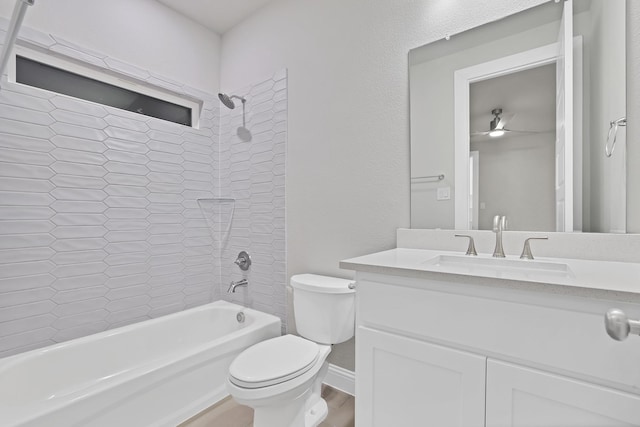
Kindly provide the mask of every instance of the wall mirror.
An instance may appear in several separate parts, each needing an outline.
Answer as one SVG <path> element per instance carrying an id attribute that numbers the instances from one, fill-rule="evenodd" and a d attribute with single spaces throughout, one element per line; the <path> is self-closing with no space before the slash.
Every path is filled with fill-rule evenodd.
<path id="1" fill-rule="evenodd" d="M 417 228 L 491 229 L 493 215 L 507 215 L 510 230 L 535 231 L 626 232 L 626 107 L 625 0 L 568 0 L 557 3 L 551 1 L 496 21 L 412 50 L 409 54 L 411 138 L 411 227 Z"/>

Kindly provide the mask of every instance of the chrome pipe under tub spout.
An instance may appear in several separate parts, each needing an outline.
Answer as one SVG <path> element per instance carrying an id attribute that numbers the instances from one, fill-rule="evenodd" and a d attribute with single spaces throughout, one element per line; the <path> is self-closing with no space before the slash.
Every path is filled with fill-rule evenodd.
<path id="1" fill-rule="evenodd" d="M 26 12 L 27 7 L 34 4 L 35 0 L 17 0 L 5 39 L 2 52 L 0 55 L 0 76 L 4 74 L 10 55 Z"/>

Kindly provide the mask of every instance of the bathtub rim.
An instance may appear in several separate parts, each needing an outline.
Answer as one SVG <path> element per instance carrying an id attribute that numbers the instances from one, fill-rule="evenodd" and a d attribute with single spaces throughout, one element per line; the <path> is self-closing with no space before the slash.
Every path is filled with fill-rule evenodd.
<path id="1" fill-rule="evenodd" d="M 71 403 L 81 401 L 139 378 L 151 380 L 153 374 L 163 369 L 170 369 L 176 360 L 182 361 L 197 362 L 208 350 L 212 351 L 236 339 L 240 336 L 252 333 L 262 327 L 272 327 L 276 324 L 281 328 L 281 320 L 276 316 L 223 300 L 213 302 L 157 318 L 131 324 L 94 334 L 59 343 L 53 345 L 0 359 L 0 374 L 5 371 L 19 364 L 25 360 L 36 358 L 56 349 L 75 346 L 94 342 L 106 337 L 138 328 L 143 324 L 149 325 L 166 322 L 178 317 L 183 317 L 189 314 L 218 307 L 241 311 L 256 320 L 246 327 L 224 335 L 212 341 L 202 343 L 178 352 L 173 352 L 163 357 L 154 359 L 149 363 L 139 363 L 113 377 L 70 392 L 59 399 L 38 401 L 14 406 L 9 405 L 5 406 L 6 411 L 0 421 L 15 423 L 24 423 L 58 410 Z M 230 352 L 223 352 L 216 356 L 221 357 Z"/>

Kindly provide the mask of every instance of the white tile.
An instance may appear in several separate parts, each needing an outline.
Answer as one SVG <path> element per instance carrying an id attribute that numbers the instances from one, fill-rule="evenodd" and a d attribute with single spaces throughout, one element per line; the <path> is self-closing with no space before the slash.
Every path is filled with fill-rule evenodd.
<path id="1" fill-rule="evenodd" d="M 50 194 L 58 200 L 72 200 L 95 201 L 101 201 L 107 198 L 108 195 L 104 191 L 96 189 L 73 188 L 63 187 L 59 187 L 52 191 Z M 77 184 L 81 185 L 81 181 Z"/>
<path id="2" fill-rule="evenodd" d="M 108 114 L 104 107 L 97 104 L 63 95 L 52 97 L 50 102 L 60 109 L 65 110 L 86 114 L 97 117 L 104 117 Z"/>
<path id="3" fill-rule="evenodd" d="M 120 128 L 141 132 L 148 132 L 149 128 L 145 121 L 139 119 L 137 120 L 131 118 L 127 118 L 119 116 L 110 115 L 105 118 L 105 120 L 108 124 L 115 127 Z"/>
<path id="4" fill-rule="evenodd" d="M 56 159 L 61 161 L 78 163 L 82 163 L 94 165 L 101 165 L 107 162 L 107 160 L 103 155 L 99 153 L 85 152 L 77 150 L 69 149 L 57 148 L 52 150 L 50 154 Z"/>
<path id="5" fill-rule="evenodd" d="M 165 173 L 172 173 L 181 174 L 187 167 L 183 164 L 174 164 L 158 162 L 154 161 L 150 161 L 147 166 L 151 171 Z"/>
<path id="6" fill-rule="evenodd" d="M 168 127 L 172 128 L 177 127 L 176 129 L 172 129 L 179 132 L 175 132 L 156 130 L 152 130 L 146 133 L 151 140 L 161 141 L 170 143 L 175 144 L 182 144 L 184 140 L 182 136 L 183 126 L 167 124 Z M 154 128 L 154 125 L 160 120 L 151 120 L 148 125 L 152 128 Z"/>
<path id="7" fill-rule="evenodd" d="M 102 274 L 79 276 L 75 276 L 58 279 L 51 286 L 60 292 L 70 290 L 74 291 L 81 288 L 104 286 L 107 276 L 101 273 Z"/>
<path id="8" fill-rule="evenodd" d="M 29 151 L 48 152 L 52 151 L 55 147 L 53 143 L 46 139 L 26 137 L 25 136 L 0 133 L 0 146 L 5 148 L 14 149 L 28 149 Z"/>
<path id="9" fill-rule="evenodd" d="M 73 328 L 65 329 L 58 332 L 53 338 L 57 342 L 61 342 L 66 341 L 85 336 L 101 332 L 107 329 L 109 325 L 105 320 L 101 322 L 86 324 Z"/>
<path id="10" fill-rule="evenodd" d="M 0 158 L 4 162 L 32 165 L 47 166 L 52 164 L 56 161 L 50 154 L 33 151 L 19 150 L 4 148 L 0 147 Z M 15 176 L 14 174 L 9 176 Z"/>
<path id="11" fill-rule="evenodd" d="M 81 186 L 81 183 L 84 177 L 93 177 L 100 178 L 105 176 L 107 172 L 103 166 L 68 162 L 62 161 L 57 161 L 50 166 L 56 173 L 71 176 L 76 176 L 77 186 Z"/>
<path id="12" fill-rule="evenodd" d="M 144 133 L 130 130 L 111 126 L 109 126 L 104 131 L 108 136 L 112 138 L 143 143 L 147 142 L 150 138 Z"/>
<path id="13" fill-rule="evenodd" d="M 104 251 L 98 250 L 86 250 L 88 251 L 66 252 L 59 252 L 52 256 L 50 260 L 59 265 L 63 265 L 79 263 L 83 263 L 100 261 L 104 259 L 107 255 Z"/>
<path id="14" fill-rule="evenodd" d="M 148 211 L 144 209 L 128 208 L 109 208 L 105 210 L 105 215 L 111 219 L 142 219 L 146 218 L 150 215 Z"/>
<path id="15" fill-rule="evenodd" d="M 58 109 L 49 113 L 56 121 L 60 122 L 69 123 L 81 127 L 97 129 L 103 129 L 108 126 L 107 122 L 101 118 L 90 115 Z"/>
<path id="16" fill-rule="evenodd" d="M 58 304 L 53 311 L 53 313 L 60 317 L 70 316 L 82 313 L 85 313 L 102 309 L 108 304 L 108 300 L 102 296 L 97 298 L 83 299 L 83 300 L 66 303 Z"/>
<path id="17" fill-rule="evenodd" d="M 98 226 L 79 226 L 76 225 L 72 226 L 60 226 L 55 228 L 51 233 L 54 237 L 61 239 L 68 238 L 72 239 L 79 238 L 84 238 L 101 237 L 105 235 L 107 231 L 104 227 Z"/>
<path id="18" fill-rule="evenodd" d="M 106 306 L 109 311 L 114 312 L 129 309 L 136 307 L 144 306 L 148 303 L 151 298 L 146 295 L 140 295 L 140 296 L 125 298 L 117 300 L 110 301 Z M 146 307 L 147 311 L 150 308 Z"/>
<path id="19" fill-rule="evenodd" d="M 108 161 L 103 167 L 110 172 L 115 173 L 129 175 L 137 175 L 144 176 L 148 174 L 149 170 L 146 166 L 137 164 Z"/>
<path id="20" fill-rule="evenodd" d="M 13 306 L 4 308 L 0 308 L 0 322 L 4 322 L 49 313 L 56 306 L 50 299 L 41 301 Z"/>
<path id="21" fill-rule="evenodd" d="M 41 220 L 50 218 L 56 213 L 48 207 L 40 206 L 0 206 L 0 218 L 7 220 Z"/>
<path id="22" fill-rule="evenodd" d="M 84 53 L 69 47 L 57 44 L 50 47 L 50 50 L 61 54 L 65 56 L 71 57 L 101 68 L 105 68 L 105 62 L 101 59 Z"/>
<path id="23" fill-rule="evenodd" d="M 54 241 L 52 248 L 57 251 L 63 252 L 70 251 L 93 250 L 102 249 L 107 245 L 107 241 L 102 238 L 80 238 L 76 239 L 59 239 Z"/>
<path id="24" fill-rule="evenodd" d="M 21 305 L 50 299 L 55 293 L 53 289 L 46 287 L 9 292 L 3 292 L 0 301 L 0 307 L 7 307 Z"/>
<path id="25" fill-rule="evenodd" d="M 51 205 L 52 209 L 59 213 L 67 212 L 74 213 L 101 213 L 106 211 L 107 207 L 104 203 L 100 202 L 80 201 L 68 201 L 58 200 Z"/>
<path id="26" fill-rule="evenodd" d="M 60 122 L 57 122 L 49 126 L 56 134 L 79 138 L 92 140 L 97 141 L 104 141 L 107 137 L 104 131 L 97 129 L 88 128 Z"/>
<path id="27" fill-rule="evenodd" d="M 139 186 L 121 185 L 110 185 L 105 188 L 105 192 L 111 196 L 134 197 L 144 197 L 148 195 L 150 191 L 147 188 Z"/>
<path id="28" fill-rule="evenodd" d="M 105 152 L 105 157 L 109 160 L 117 162 L 138 164 L 143 165 L 147 164 L 150 160 L 144 155 L 125 151 L 111 150 L 111 149 Z M 137 146 L 142 144 L 133 143 L 132 145 Z M 109 140 L 106 142 L 113 141 L 118 141 L 116 140 Z M 146 149 L 143 153 L 147 151 Z"/>
<path id="29" fill-rule="evenodd" d="M 147 295 L 150 290 L 150 286 L 147 284 L 140 284 L 142 285 L 137 285 L 113 289 L 109 290 L 106 296 L 110 301 L 126 298 L 129 298 L 142 295 Z"/>
<path id="30" fill-rule="evenodd" d="M 123 231 L 140 230 L 144 230 L 148 228 L 150 223 L 144 219 L 115 219 L 113 220 L 109 220 L 104 224 L 107 229 L 111 231 Z"/>
<path id="31" fill-rule="evenodd" d="M 142 142 L 121 140 L 121 139 L 108 138 L 103 142 L 106 146 L 113 150 L 122 151 L 126 152 L 133 153 L 143 154 L 149 151 L 146 143 Z M 117 160 L 119 159 L 110 157 L 108 153 L 107 155 L 108 159 Z"/>
<path id="32" fill-rule="evenodd" d="M 147 80 L 151 75 L 145 70 L 135 66 L 116 59 L 109 57 L 104 60 L 107 66 L 111 69 L 119 72 L 126 75 L 134 77 L 141 80 Z"/>
<path id="33" fill-rule="evenodd" d="M 139 241 L 132 242 L 126 242 L 110 243 L 106 245 L 105 250 L 110 254 L 127 253 L 131 252 L 148 251 L 151 247 L 150 243 Z"/>
<path id="34" fill-rule="evenodd" d="M 141 186 L 146 186 L 149 182 L 148 178 L 144 176 L 136 175 L 132 175 L 117 173 L 110 172 L 103 178 L 110 184 L 120 185 Z"/>
<path id="35" fill-rule="evenodd" d="M 107 183 L 104 179 L 97 177 L 91 177 L 85 176 L 81 177 L 70 175 L 60 174 L 56 174 L 51 180 L 56 186 L 61 187 L 66 187 L 77 188 L 80 184 L 80 180 L 82 188 L 95 189 L 102 189 L 106 187 Z"/>
<path id="36" fill-rule="evenodd" d="M 47 126 L 33 124 L 26 122 L 0 118 L 0 127 L 3 133 L 12 134 L 36 138 L 49 139 L 54 136 L 54 132 Z"/>
<path id="37" fill-rule="evenodd" d="M 80 301 L 98 298 L 103 296 L 109 291 L 103 286 L 86 286 L 75 289 L 57 292 L 53 299 L 56 303 L 61 304 Z M 68 325 L 64 327 L 77 326 L 75 325 Z M 53 326 L 58 328 L 58 324 Z"/>
<path id="38" fill-rule="evenodd" d="M 137 208 L 142 209 L 146 207 L 150 202 L 146 198 L 138 197 L 128 197 L 110 196 L 103 202 L 111 208 Z"/>
<path id="39" fill-rule="evenodd" d="M 96 310 L 88 311 L 83 313 L 60 317 L 54 322 L 52 326 L 59 330 L 62 330 L 79 327 L 83 325 L 98 322 L 103 320 L 108 316 L 109 312 L 104 309 L 98 309 Z M 85 289 L 69 292 L 65 292 L 68 294 L 73 293 L 89 295 L 94 288 L 89 288 Z M 82 298 L 85 299 L 93 299 L 91 298 Z"/>
<path id="40" fill-rule="evenodd" d="M 71 213 L 64 213 L 62 214 L 57 214 L 52 217 L 51 221 L 58 226 L 100 226 L 104 225 L 108 218 L 102 214 L 93 214 L 81 213 L 77 214 Z"/>
<path id="41" fill-rule="evenodd" d="M 41 342 L 53 337 L 56 329 L 48 328 L 41 328 L 39 329 L 32 330 L 17 334 L 15 334 L 0 338 L 0 351 L 3 351 L 15 348 L 25 347 L 31 343 L 37 342 Z"/>
<path id="42" fill-rule="evenodd" d="M 126 231 L 111 231 L 106 234 L 105 237 L 109 242 L 116 243 L 121 242 L 142 241 L 148 239 L 149 233 L 145 230 L 128 230 Z"/>
<path id="43" fill-rule="evenodd" d="M 16 263 L 28 261 L 33 261 L 46 260 L 52 257 L 56 253 L 49 247 L 40 247 L 38 248 L 15 248 L 0 250 L 0 264 L 4 265 L 10 263 Z M 35 273 L 27 273 L 31 275 Z"/>
<path id="44" fill-rule="evenodd" d="M 110 277 L 115 277 L 128 276 L 132 275 L 145 273 L 149 267 L 146 263 L 136 263 L 134 264 L 126 264 L 115 266 L 111 266 L 105 270 L 105 274 Z"/>
<path id="45" fill-rule="evenodd" d="M 134 253 L 113 254 L 106 257 L 104 261 L 111 266 L 121 265 L 125 264 L 134 263 L 142 263 L 146 262 L 149 258 L 149 254 L 145 252 L 132 252 Z"/>
<path id="46" fill-rule="evenodd" d="M 24 318 L 2 323 L 0 327 L 0 337 L 21 333 L 50 326 L 56 318 L 53 315 L 47 314 Z"/>
<path id="47" fill-rule="evenodd" d="M 109 322 L 114 325 L 118 325 L 127 324 L 128 321 L 136 319 L 145 318 L 146 314 L 150 312 L 150 307 L 143 305 L 129 307 L 119 311 L 111 310 L 112 312 L 108 317 Z M 118 304 L 114 301 L 112 304 L 117 307 L 122 306 L 127 306 L 123 303 Z M 122 301 L 128 301 L 126 300 L 119 300 Z"/>
<path id="48" fill-rule="evenodd" d="M 79 263 L 75 264 L 63 265 L 57 267 L 51 272 L 55 277 L 59 278 L 63 278 L 67 277 L 89 275 L 102 273 L 109 267 L 103 262 L 91 262 L 87 263 Z"/>

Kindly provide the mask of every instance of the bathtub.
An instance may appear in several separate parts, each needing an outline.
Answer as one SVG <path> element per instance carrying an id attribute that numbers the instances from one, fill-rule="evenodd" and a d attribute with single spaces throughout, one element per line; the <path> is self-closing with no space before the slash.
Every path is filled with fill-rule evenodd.
<path id="1" fill-rule="evenodd" d="M 218 301 L 207 305 L 13 356 L 0 360 L 0 426 L 51 427 L 128 427 L 175 426 L 220 400 L 227 395 L 224 385 L 229 365 L 235 356 L 252 344 L 280 335 L 280 320 L 273 316 L 223 301 Z M 238 322 L 237 317 L 241 311 L 244 315 L 244 322 Z"/>

